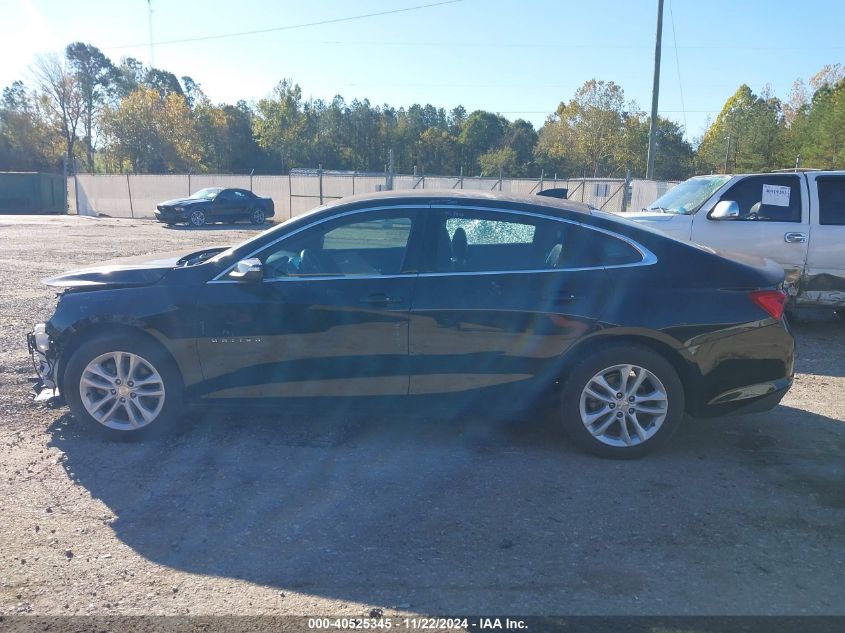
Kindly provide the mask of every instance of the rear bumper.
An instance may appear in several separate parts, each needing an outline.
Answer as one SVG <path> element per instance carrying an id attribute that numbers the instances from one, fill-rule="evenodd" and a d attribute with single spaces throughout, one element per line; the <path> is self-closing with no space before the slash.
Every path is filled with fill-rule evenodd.
<path id="1" fill-rule="evenodd" d="M 777 406 L 793 384 L 793 377 L 788 377 L 779 380 L 755 384 L 732 390 L 720 395 L 708 404 L 705 416 L 710 416 L 728 414 L 745 414 L 765 412 Z"/>
<path id="2" fill-rule="evenodd" d="M 695 417 L 710 417 L 728 414 L 752 413 L 766 411 L 777 405 L 792 385 L 794 373 L 795 342 L 785 321 L 771 322 L 748 328 L 739 333 L 707 341 L 695 350 L 694 356 L 700 374 L 692 380 L 687 390 L 687 411 Z"/>

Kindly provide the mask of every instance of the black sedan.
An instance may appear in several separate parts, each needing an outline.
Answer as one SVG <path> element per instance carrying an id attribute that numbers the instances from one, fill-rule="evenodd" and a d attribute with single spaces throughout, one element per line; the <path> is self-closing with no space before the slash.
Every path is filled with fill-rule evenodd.
<path id="1" fill-rule="evenodd" d="M 247 220 L 256 225 L 264 224 L 266 219 L 274 216 L 274 204 L 272 199 L 260 197 L 248 190 L 235 188 L 206 188 L 198 191 L 187 198 L 167 201 L 158 204 L 155 213 L 156 219 L 169 225 L 184 222 L 196 227 L 200 227 L 208 223 L 217 222 L 235 222 L 239 220 Z"/>
<path id="2" fill-rule="evenodd" d="M 769 409 L 777 404 L 792 384 L 794 342 L 783 316 L 782 269 L 767 260 L 732 259 L 571 201 L 474 193 L 390 192 L 347 199 L 294 218 L 235 247 L 125 261 L 60 275 L 45 282 L 66 289 L 52 318 L 27 337 L 45 389 L 60 391 L 78 419 L 111 436 L 140 436 L 175 424 L 186 402 L 237 403 L 315 396 L 383 396 L 505 393 L 526 407 L 553 395 L 557 419 L 578 446 L 605 457 L 641 456 L 667 439 L 686 413 L 697 416 Z M 476 413 L 484 415 L 486 398 L 474 398 Z"/>

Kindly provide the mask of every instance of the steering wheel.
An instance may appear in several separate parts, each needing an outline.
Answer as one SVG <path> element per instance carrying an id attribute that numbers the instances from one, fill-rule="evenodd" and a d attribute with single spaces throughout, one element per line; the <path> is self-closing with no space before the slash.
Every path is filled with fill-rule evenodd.
<path id="1" fill-rule="evenodd" d="M 311 249 L 303 249 L 300 254 L 300 261 L 299 268 L 301 273 L 306 274 L 324 274 L 336 272 L 334 264 L 329 258 L 318 252 Z"/>
<path id="2" fill-rule="evenodd" d="M 284 276 L 289 274 L 289 257 L 286 255 L 276 258 L 271 255 L 264 263 L 264 273 L 266 278 L 275 278 Z"/>

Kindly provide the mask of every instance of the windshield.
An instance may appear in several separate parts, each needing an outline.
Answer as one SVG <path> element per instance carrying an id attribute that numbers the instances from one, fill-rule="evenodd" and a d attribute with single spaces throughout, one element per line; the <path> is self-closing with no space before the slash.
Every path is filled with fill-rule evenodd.
<path id="1" fill-rule="evenodd" d="M 190 199 L 203 199 L 210 200 L 216 197 L 222 190 L 221 188 L 205 188 L 196 192 L 190 196 Z"/>
<path id="2" fill-rule="evenodd" d="M 693 214 L 723 185 L 729 180 L 730 176 L 722 175 L 697 177 L 684 181 L 670 190 L 650 205 L 647 210 L 653 210 L 678 214 Z"/>

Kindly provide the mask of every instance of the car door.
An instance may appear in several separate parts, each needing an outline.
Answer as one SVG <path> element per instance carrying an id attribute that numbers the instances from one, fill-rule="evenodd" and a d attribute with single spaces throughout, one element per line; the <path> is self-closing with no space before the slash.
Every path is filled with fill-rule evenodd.
<path id="1" fill-rule="evenodd" d="M 810 225 L 806 180 L 798 174 L 765 174 L 746 176 L 738 179 L 711 199 L 694 217 L 691 236 L 693 241 L 719 249 L 745 253 L 773 259 L 785 269 L 787 276 L 787 287 L 794 294 L 806 263 Z M 714 218 L 713 208 L 720 201 L 735 201 L 738 206 L 738 217 Z"/>
<path id="2" fill-rule="evenodd" d="M 248 213 L 252 200 L 251 194 L 243 190 L 237 189 L 232 190 L 234 200 L 231 209 L 229 217 L 231 219 L 242 219 L 248 217 Z"/>
<path id="3" fill-rule="evenodd" d="M 829 305 L 845 305 L 845 233 L 845 176 L 841 172 L 834 174 L 808 174 L 811 194 L 811 217 L 812 225 L 807 259 L 806 274 L 799 301 Z"/>
<path id="4" fill-rule="evenodd" d="M 230 219 L 234 212 L 236 203 L 234 191 L 230 189 L 223 189 L 215 198 L 211 206 L 211 221 L 218 221 Z"/>
<path id="5" fill-rule="evenodd" d="M 594 289 L 601 287 L 607 273 L 590 259 L 588 243 L 580 226 L 537 214 L 504 210 L 434 205 L 432 211 L 424 250 L 428 255 L 418 280 L 411 312 L 410 341 L 410 394 L 456 392 L 547 378 L 563 352 L 594 325 L 605 298 Z"/>
<path id="6" fill-rule="evenodd" d="M 205 285 L 200 302 L 203 326 L 198 348 L 205 378 L 204 395 L 213 398 L 323 396 L 352 395 L 394 395 L 407 393 L 408 315 L 416 278 L 415 245 L 420 219 L 418 208 L 396 207 L 390 209 L 358 211 L 319 221 L 282 238 L 251 256 L 263 261 L 263 281 L 239 282 L 223 276 Z"/>

